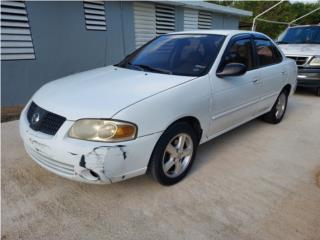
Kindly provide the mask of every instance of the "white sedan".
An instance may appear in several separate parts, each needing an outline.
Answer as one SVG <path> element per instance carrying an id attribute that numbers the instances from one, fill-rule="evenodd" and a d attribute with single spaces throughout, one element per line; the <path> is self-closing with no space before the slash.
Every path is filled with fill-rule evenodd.
<path id="1" fill-rule="evenodd" d="M 22 112 L 20 120 L 20 133 L 27 152 L 39 165 L 52 172 L 64 177 L 89 183 L 112 183 L 147 173 L 163 185 L 170 185 L 176 183 L 185 177 L 192 165 L 199 145 L 259 116 L 268 123 L 279 123 L 284 116 L 289 95 L 294 92 L 296 85 L 297 69 L 294 61 L 286 58 L 270 38 L 261 33 L 241 31 L 219 30 L 180 32 L 159 36 L 135 51 L 118 64 L 76 74 L 48 83 L 35 93 Z"/>

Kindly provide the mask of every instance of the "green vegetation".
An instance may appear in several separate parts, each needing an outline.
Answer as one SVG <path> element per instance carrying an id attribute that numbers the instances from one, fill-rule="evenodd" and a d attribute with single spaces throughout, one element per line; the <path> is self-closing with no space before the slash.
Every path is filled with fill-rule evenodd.
<path id="1" fill-rule="evenodd" d="M 320 7 L 320 0 L 314 2 L 293 2 L 285 1 L 261 17 L 263 19 L 282 22 L 289 22 L 319 7 Z M 251 29 L 253 18 L 278 2 L 279 1 L 246 1 L 235 0 L 231 1 L 207 1 L 209 2 L 221 5 L 233 7 L 246 10 L 254 12 L 252 17 L 244 17 L 240 19 L 241 23 L 240 24 L 240 29 Z M 276 38 L 285 28 L 286 30 L 287 25 L 277 24 L 258 21 L 256 31 L 262 32 L 268 35 L 273 38 Z M 294 23 L 300 25 L 309 24 L 320 24 L 320 10 Z"/>

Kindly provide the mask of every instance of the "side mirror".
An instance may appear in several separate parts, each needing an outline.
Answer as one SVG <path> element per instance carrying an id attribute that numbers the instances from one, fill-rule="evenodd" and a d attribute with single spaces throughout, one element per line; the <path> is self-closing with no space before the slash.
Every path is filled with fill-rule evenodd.
<path id="1" fill-rule="evenodd" d="M 241 63 L 230 63 L 226 64 L 222 70 L 222 71 L 216 73 L 218 74 L 215 74 L 219 77 L 236 76 L 239 76 L 244 74 L 247 70 L 247 66 Z"/>

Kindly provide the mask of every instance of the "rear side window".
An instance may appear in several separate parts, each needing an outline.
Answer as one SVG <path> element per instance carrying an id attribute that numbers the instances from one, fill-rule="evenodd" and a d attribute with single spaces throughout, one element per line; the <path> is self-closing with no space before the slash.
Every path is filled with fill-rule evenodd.
<path id="1" fill-rule="evenodd" d="M 271 41 L 267 40 L 256 39 L 255 41 L 254 39 L 256 51 L 257 55 L 259 68 L 260 67 L 261 67 L 278 63 L 282 61 L 282 57 L 281 54 Z"/>
<path id="2" fill-rule="evenodd" d="M 224 65 L 230 63 L 241 63 L 247 66 L 247 70 L 251 70 L 253 67 L 253 58 L 251 40 L 249 39 L 242 39 L 240 40 L 236 40 L 227 51 L 223 57 L 223 61 Z"/>

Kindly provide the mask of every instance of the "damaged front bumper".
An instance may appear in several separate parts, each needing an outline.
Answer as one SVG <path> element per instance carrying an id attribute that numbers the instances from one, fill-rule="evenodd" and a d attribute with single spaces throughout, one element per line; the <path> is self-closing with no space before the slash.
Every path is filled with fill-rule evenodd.
<path id="1" fill-rule="evenodd" d="M 95 183 L 99 184 L 117 182 L 136 176 L 145 174 L 149 160 L 154 147 L 161 134 L 162 133 L 156 133 L 141 137 L 134 140 L 120 143 L 109 143 L 93 142 L 69 138 L 67 134 L 74 121 L 65 121 L 57 133 L 53 136 L 32 130 L 29 126 L 25 111 L 23 111 L 20 118 L 20 134 L 23 140 L 27 152 L 33 160 L 46 169 L 60 176 L 79 181 L 89 183 Z"/>

